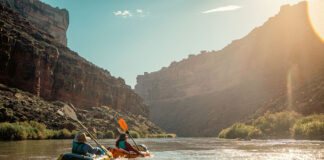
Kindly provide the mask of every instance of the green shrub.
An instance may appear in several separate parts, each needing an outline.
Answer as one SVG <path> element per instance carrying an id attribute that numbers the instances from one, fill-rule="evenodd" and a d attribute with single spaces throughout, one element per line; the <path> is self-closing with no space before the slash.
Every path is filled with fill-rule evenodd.
<path id="1" fill-rule="evenodd" d="M 47 136 L 46 138 L 49 139 L 53 139 L 54 137 L 54 131 L 52 130 L 46 129 L 45 132 Z"/>
<path id="2" fill-rule="evenodd" d="M 140 134 L 138 132 L 134 131 L 130 131 L 129 134 L 134 138 L 140 138 Z"/>
<path id="3" fill-rule="evenodd" d="M 324 140 L 324 115 L 311 115 L 313 116 L 308 116 L 297 121 L 294 125 L 291 130 L 292 136 L 296 139 L 301 139 L 320 140 Z"/>
<path id="4" fill-rule="evenodd" d="M 253 128 L 253 130 L 248 133 L 248 137 L 251 138 L 256 139 L 260 138 L 264 138 L 265 137 L 261 130 L 257 128 Z"/>
<path id="5" fill-rule="evenodd" d="M 142 131 L 139 132 L 140 137 L 144 138 L 145 136 L 146 138 L 146 133 Z"/>
<path id="6" fill-rule="evenodd" d="M 68 130 L 64 128 L 64 129 L 61 130 L 61 136 L 63 139 L 67 139 L 71 138 L 71 132 Z"/>
<path id="7" fill-rule="evenodd" d="M 46 125 L 41 123 L 39 123 L 35 121 L 30 121 L 29 123 L 31 127 L 36 128 L 38 131 L 43 132 L 46 130 Z"/>
<path id="8" fill-rule="evenodd" d="M 226 138 L 230 139 L 241 138 L 248 138 L 249 133 L 253 131 L 254 129 L 254 127 L 252 126 L 246 125 L 242 123 L 235 123 L 230 127 L 221 131 L 218 136 L 220 138 Z"/>
<path id="9" fill-rule="evenodd" d="M 5 122 L 0 124 L 0 139 L 3 140 L 22 140 L 27 138 L 27 134 L 23 127 L 20 126 L 16 124 L 13 124 Z"/>
<path id="10" fill-rule="evenodd" d="M 0 134 L 1 140 L 17 140 L 34 139 L 38 139 L 43 138 L 43 134 L 36 129 L 31 127 L 32 126 L 25 125 L 21 125 L 18 123 L 11 123 L 3 122 L 5 123 L 0 123 Z"/>
<path id="11" fill-rule="evenodd" d="M 176 138 L 177 137 L 176 134 L 167 134 L 167 136 L 165 137 L 170 138 Z"/>
<path id="12" fill-rule="evenodd" d="M 104 133 L 104 137 L 102 138 L 109 139 L 115 138 L 115 135 L 113 131 L 109 130 L 108 130 Z"/>
<path id="13" fill-rule="evenodd" d="M 285 111 L 273 114 L 267 113 L 263 116 L 260 117 L 253 121 L 253 126 L 261 130 L 261 133 L 268 138 L 289 138 L 290 136 L 290 128 L 294 125 L 296 121 L 302 117 L 303 116 L 295 112 L 291 112 Z"/>
<path id="14" fill-rule="evenodd" d="M 51 139 L 62 139 L 61 134 L 62 136 L 61 131 L 62 130 L 52 130 L 53 134 L 53 138 Z"/>
<path id="15" fill-rule="evenodd" d="M 163 134 L 148 134 L 144 137 L 149 138 L 176 138 L 176 134 L 169 134 L 165 133 Z"/>
<path id="16" fill-rule="evenodd" d="M 28 122 L 22 122 L 10 123 L 6 122 L 0 123 L 0 140 L 15 140 L 36 139 L 66 139 L 75 137 L 76 131 L 73 131 L 73 133 L 66 129 L 58 130 L 54 130 L 46 129 L 46 125 L 38 122 L 32 121 Z"/>
<path id="17" fill-rule="evenodd" d="M 313 115 L 302 118 L 302 115 L 294 112 L 283 111 L 285 112 L 281 112 L 273 114 L 267 113 L 263 116 L 260 117 L 253 121 L 253 126 L 248 126 L 244 124 L 237 123 L 226 129 L 222 130 L 219 134 L 219 138 L 247 138 L 245 137 L 253 138 L 290 138 L 292 137 L 296 139 L 309 139 L 324 140 L 324 115 Z"/>
<path id="18" fill-rule="evenodd" d="M 23 129 L 27 134 L 27 139 L 43 139 L 47 138 L 46 129 L 46 125 L 35 121 L 29 121 L 31 122 L 24 121 L 26 122 L 19 122 L 13 123 L 13 125 L 17 125 L 22 127 Z"/>

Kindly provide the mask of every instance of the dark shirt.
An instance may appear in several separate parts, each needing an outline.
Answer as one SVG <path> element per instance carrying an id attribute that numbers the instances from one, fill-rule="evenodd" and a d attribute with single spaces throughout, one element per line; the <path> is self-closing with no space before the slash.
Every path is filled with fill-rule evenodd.
<path id="1" fill-rule="evenodd" d="M 124 141 L 126 149 L 124 150 L 129 151 L 133 151 L 138 154 L 140 154 L 140 152 L 133 147 L 132 147 L 131 143 L 130 145 L 127 141 Z M 119 143 L 122 141 L 117 141 L 116 143 L 116 147 L 119 148 L 120 148 L 119 145 Z M 122 149 L 124 149 L 123 147 Z"/>

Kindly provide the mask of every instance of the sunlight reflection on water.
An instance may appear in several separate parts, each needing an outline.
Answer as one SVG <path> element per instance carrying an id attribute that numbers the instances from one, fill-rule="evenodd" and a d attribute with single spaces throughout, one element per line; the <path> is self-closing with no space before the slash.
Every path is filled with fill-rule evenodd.
<path id="1" fill-rule="evenodd" d="M 324 142 L 322 141 L 283 140 L 259 140 L 245 141 L 227 140 L 215 138 L 176 138 L 174 139 L 136 139 L 137 144 L 138 143 L 146 144 L 150 149 L 152 156 L 144 159 L 151 160 L 165 160 L 196 159 L 200 160 L 215 159 L 256 159 L 284 160 L 319 159 L 324 159 Z M 0 142 L 0 160 L 9 159 L 56 159 L 60 154 L 71 151 L 71 140 L 40 140 L 38 141 L 28 141 L 6 142 Z M 106 146 L 111 146 L 114 144 L 114 140 L 99 140 Z"/>

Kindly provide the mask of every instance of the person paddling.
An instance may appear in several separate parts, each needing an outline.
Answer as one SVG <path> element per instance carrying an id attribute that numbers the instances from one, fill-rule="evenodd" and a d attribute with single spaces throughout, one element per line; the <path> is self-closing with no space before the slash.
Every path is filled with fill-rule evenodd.
<path id="1" fill-rule="evenodd" d="M 123 149 L 127 151 L 134 151 L 135 153 L 144 157 L 144 154 L 143 154 L 130 145 L 127 141 L 127 139 L 126 134 L 121 134 L 116 142 L 116 147 L 119 148 Z"/>
<path id="2" fill-rule="evenodd" d="M 96 154 L 101 155 L 99 154 L 104 154 L 104 151 L 101 149 L 97 147 L 93 147 L 89 144 L 85 143 L 90 140 L 90 137 L 87 137 L 84 132 L 84 130 L 82 130 L 75 136 L 72 145 L 72 153 L 81 154 L 81 155 Z"/>

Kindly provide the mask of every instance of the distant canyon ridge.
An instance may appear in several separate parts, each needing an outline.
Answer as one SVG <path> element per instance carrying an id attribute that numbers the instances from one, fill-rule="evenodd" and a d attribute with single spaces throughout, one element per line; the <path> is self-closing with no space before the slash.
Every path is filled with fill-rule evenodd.
<path id="1" fill-rule="evenodd" d="M 234 41 L 223 49 L 219 51 L 203 51 L 197 55 L 190 55 L 187 59 L 177 62 L 173 62 L 169 67 L 165 67 L 158 71 L 138 76 L 135 90 L 150 107 L 150 117 L 156 124 L 170 132 L 174 132 L 181 136 L 217 136 L 220 131 L 236 122 L 246 120 L 252 117 L 261 115 L 267 111 L 293 110 L 305 114 L 324 113 L 324 44 L 315 33 L 310 23 L 307 10 L 307 1 L 292 6 L 288 5 L 282 6 L 279 13 L 241 39 Z"/>

